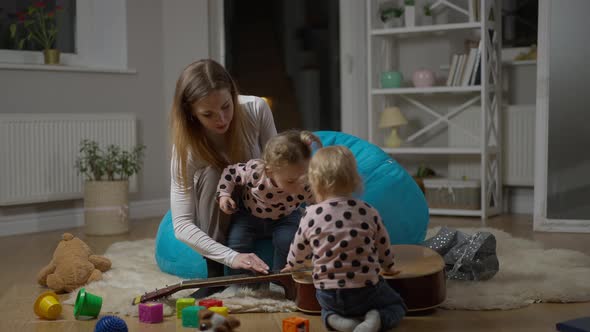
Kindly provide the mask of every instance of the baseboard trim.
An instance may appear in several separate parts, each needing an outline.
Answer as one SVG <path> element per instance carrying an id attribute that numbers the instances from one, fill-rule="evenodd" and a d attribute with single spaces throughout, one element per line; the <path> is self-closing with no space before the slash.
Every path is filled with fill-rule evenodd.
<path id="1" fill-rule="evenodd" d="M 64 209 L 55 211 L 25 214 L 13 216 L 8 216 L 0 217 L 0 236 L 6 236 L 42 232 L 79 227 L 84 224 L 84 212 L 82 208 L 75 208 L 71 209 Z M 130 202 L 129 207 L 130 218 L 135 219 L 139 219 L 163 216 L 170 207 L 169 199 L 160 199 L 156 200 L 151 200 Z"/>

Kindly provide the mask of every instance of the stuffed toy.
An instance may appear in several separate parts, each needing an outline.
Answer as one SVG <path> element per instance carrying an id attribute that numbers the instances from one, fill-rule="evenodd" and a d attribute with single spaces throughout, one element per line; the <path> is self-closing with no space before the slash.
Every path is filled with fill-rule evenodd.
<path id="1" fill-rule="evenodd" d="M 111 261 L 107 258 L 102 256 L 94 255 L 88 245 L 78 238 L 69 233 L 64 233 L 54 253 L 51 262 L 38 273 L 37 279 L 39 284 L 50 288 L 59 293 L 70 292 L 90 282 L 102 279 L 102 273 L 111 268 Z"/>
<path id="2" fill-rule="evenodd" d="M 225 317 L 219 314 L 209 310 L 205 309 L 199 311 L 199 319 L 200 323 L 198 331 L 223 332 L 232 332 L 236 328 L 240 326 L 240 321 L 232 316 Z"/>

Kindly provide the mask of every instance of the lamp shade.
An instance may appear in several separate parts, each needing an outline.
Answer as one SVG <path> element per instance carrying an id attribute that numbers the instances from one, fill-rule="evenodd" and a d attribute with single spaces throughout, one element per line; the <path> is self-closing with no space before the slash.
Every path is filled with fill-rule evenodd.
<path id="1" fill-rule="evenodd" d="M 386 107 L 381 114 L 381 116 L 379 124 L 379 128 L 388 128 L 395 127 L 407 124 L 407 120 L 406 119 L 398 107 Z"/>

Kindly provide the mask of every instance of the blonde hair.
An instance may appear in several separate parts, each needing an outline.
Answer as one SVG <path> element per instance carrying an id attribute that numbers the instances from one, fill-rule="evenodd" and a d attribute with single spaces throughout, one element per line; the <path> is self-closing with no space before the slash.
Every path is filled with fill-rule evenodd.
<path id="1" fill-rule="evenodd" d="M 227 71 L 218 63 L 212 60 L 207 59 L 193 62 L 184 69 L 177 81 L 171 112 L 171 129 L 172 141 L 175 151 L 173 158 L 177 158 L 179 181 L 185 189 L 192 184 L 186 171 L 189 155 L 203 160 L 208 164 L 219 170 L 230 164 L 241 162 L 246 159 L 246 149 L 244 137 L 244 128 L 246 124 L 244 111 L 240 106 L 238 100 L 238 90 L 234 81 Z M 231 95 L 234 109 L 233 116 L 228 129 L 224 136 L 228 159 L 224 158 L 219 151 L 215 149 L 205 134 L 203 124 L 191 113 L 194 104 L 214 92 L 226 88 Z"/>
<path id="2" fill-rule="evenodd" d="M 358 173 L 356 160 L 351 151 L 347 148 L 343 146 L 328 146 L 317 151 L 311 160 L 308 172 L 308 178 L 314 192 L 322 196 L 347 196 L 362 189 L 362 181 Z"/>
<path id="3" fill-rule="evenodd" d="M 313 143 L 316 143 L 318 147 L 322 146 L 320 139 L 315 135 L 309 131 L 287 130 L 271 138 L 266 145 L 263 154 L 263 159 L 267 167 L 276 169 L 288 165 L 292 165 L 311 158 Z"/>

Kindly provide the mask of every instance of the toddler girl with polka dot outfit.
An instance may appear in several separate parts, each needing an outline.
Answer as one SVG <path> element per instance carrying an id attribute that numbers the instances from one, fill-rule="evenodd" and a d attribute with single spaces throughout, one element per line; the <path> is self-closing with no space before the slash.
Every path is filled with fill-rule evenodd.
<path id="1" fill-rule="evenodd" d="M 286 266 L 282 271 L 290 271 L 302 268 L 306 257 L 312 257 L 313 269 L 312 275 L 318 301 L 322 308 L 322 320 L 329 330 L 362 332 L 369 331 L 386 331 L 396 326 L 405 315 L 407 309 L 401 297 L 380 277 L 380 272 L 395 273 L 393 257 L 389 236 L 376 209 L 363 201 L 352 197 L 353 193 L 360 189 L 361 181 L 357 171 L 356 162 L 350 150 L 342 146 L 330 146 L 317 151 L 310 162 L 308 174 L 310 184 L 318 204 L 312 205 L 306 208 L 291 247 Z"/>
<path id="2" fill-rule="evenodd" d="M 272 237 L 274 249 L 273 270 L 284 268 L 290 244 L 298 227 L 301 216 L 298 208 L 304 203 L 309 204 L 313 203 L 313 195 L 307 183 L 307 170 L 312 151 L 312 144 L 316 143 L 321 146 L 319 138 L 308 131 L 298 131 L 290 130 L 273 137 L 267 142 L 261 159 L 254 159 L 247 162 L 228 166 L 223 172 L 218 187 L 218 202 L 223 213 L 233 214 L 228 235 L 227 246 L 240 253 L 254 252 L 256 239 Z M 238 194 L 234 193 L 237 186 L 241 189 Z M 232 194 L 240 198 L 234 201 Z"/>

